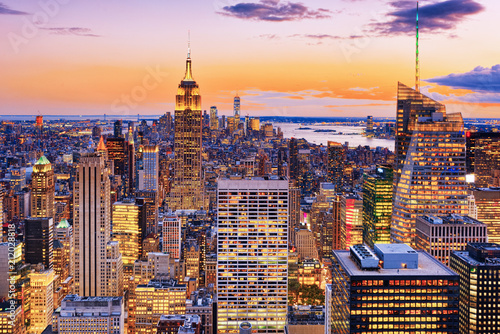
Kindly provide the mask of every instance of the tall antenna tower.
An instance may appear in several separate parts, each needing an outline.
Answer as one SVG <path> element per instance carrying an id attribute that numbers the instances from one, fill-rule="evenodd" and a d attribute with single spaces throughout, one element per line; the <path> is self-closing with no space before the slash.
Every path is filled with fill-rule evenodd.
<path id="1" fill-rule="evenodd" d="M 417 0 L 416 22 L 416 67 L 415 86 L 415 90 L 420 93 L 420 76 L 419 57 L 419 13 L 418 15 L 419 9 L 419 4 Z"/>

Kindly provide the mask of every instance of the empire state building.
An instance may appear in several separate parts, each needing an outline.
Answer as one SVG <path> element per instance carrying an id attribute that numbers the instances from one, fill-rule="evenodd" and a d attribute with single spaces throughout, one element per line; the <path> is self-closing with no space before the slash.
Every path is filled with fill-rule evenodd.
<path id="1" fill-rule="evenodd" d="M 179 85 L 176 97 L 176 103 L 174 125 L 175 123 L 174 152 L 174 180 L 171 195 L 170 207 L 174 210 L 200 210 L 203 206 L 203 187 L 201 161 L 202 139 L 202 121 L 201 98 L 198 85 L 192 77 L 190 50 L 188 51 L 185 76 Z"/>

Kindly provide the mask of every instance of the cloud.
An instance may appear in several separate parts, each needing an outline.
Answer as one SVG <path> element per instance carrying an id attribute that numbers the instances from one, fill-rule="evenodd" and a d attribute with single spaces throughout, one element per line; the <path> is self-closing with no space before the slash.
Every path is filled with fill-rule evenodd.
<path id="1" fill-rule="evenodd" d="M 489 68 L 486 68 L 479 66 L 469 72 L 463 73 L 451 74 L 444 76 L 424 80 L 428 82 L 451 87 L 457 89 L 466 89 L 478 92 L 493 93 L 500 93 L 500 63 Z"/>
<path id="2" fill-rule="evenodd" d="M 458 23 L 464 21 L 467 17 L 481 12 L 485 9 L 484 6 L 474 0 L 449 0 L 440 2 L 433 2 L 419 7 L 419 27 L 421 31 L 436 33 L 454 29 Z M 416 22 L 416 10 L 414 1 L 393 1 L 389 3 L 397 10 L 387 13 L 390 18 L 390 22 L 379 22 L 370 24 L 370 29 L 372 33 L 377 33 L 381 35 L 392 34 L 414 34 Z"/>
<path id="3" fill-rule="evenodd" d="M 376 87 L 365 88 L 359 87 L 349 88 L 350 91 L 367 92 L 371 91 L 375 89 L 376 89 L 380 88 L 378 86 Z"/>
<path id="4" fill-rule="evenodd" d="M 21 11 L 11 9 L 7 6 L 4 4 L 0 2 L 0 15 L 27 15 L 28 13 Z"/>
<path id="5" fill-rule="evenodd" d="M 100 37 L 100 35 L 94 34 L 91 29 L 87 28 L 77 27 L 52 27 L 50 28 L 41 28 L 41 29 L 49 31 L 50 34 L 63 35 L 73 35 L 77 36 L 94 37 Z"/>
<path id="6" fill-rule="evenodd" d="M 278 0 L 261 0 L 256 3 L 238 3 L 232 6 L 224 6 L 219 14 L 236 18 L 260 21 L 280 22 L 287 21 L 295 21 L 305 19 L 319 19 L 330 18 L 332 13 L 330 10 L 322 8 L 316 9 L 311 9 L 299 2 L 284 2 L 282 3 Z"/>

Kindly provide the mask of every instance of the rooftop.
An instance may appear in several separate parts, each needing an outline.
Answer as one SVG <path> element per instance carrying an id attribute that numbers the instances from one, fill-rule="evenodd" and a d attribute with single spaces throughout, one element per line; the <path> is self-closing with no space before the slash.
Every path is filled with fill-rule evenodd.
<path id="1" fill-rule="evenodd" d="M 56 227 L 57 228 L 66 228 L 70 227 L 70 225 L 67 220 L 63 218 Z"/>
<path id="2" fill-rule="evenodd" d="M 468 216 L 464 216 L 453 214 L 446 216 L 436 216 L 428 215 L 420 216 L 420 218 L 429 223 L 434 225 L 447 224 L 483 224 L 483 223 L 479 221 Z"/>
<path id="3" fill-rule="evenodd" d="M 346 250 L 335 250 L 334 252 L 339 262 L 347 273 L 351 276 L 385 276 L 389 277 L 406 276 L 443 276 L 445 275 L 456 276 L 457 274 L 425 251 L 416 251 L 418 255 L 418 269 L 401 269 L 385 269 L 381 268 L 377 271 L 368 271 L 360 269 L 350 255 L 350 252 Z M 382 250 L 392 254 L 410 250 L 414 251 L 410 246 L 403 244 L 383 244 L 376 244 L 382 246 Z"/>
<path id="4" fill-rule="evenodd" d="M 50 164 L 50 161 L 43 155 L 42 155 L 35 164 L 36 165 L 45 165 Z"/>

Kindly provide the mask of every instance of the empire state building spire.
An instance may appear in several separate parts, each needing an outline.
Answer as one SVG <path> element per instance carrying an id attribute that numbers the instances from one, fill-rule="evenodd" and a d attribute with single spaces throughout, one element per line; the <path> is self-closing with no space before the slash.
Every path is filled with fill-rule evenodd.
<path id="1" fill-rule="evenodd" d="M 190 45 L 190 35 L 188 32 L 188 50 L 186 64 L 186 71 L 184 79 L 181 81 L 193 81 L 194 83 L 194 80 L 192 76 L 191 62 L 191 58 L 190 56 L 191 52 Z"/>

